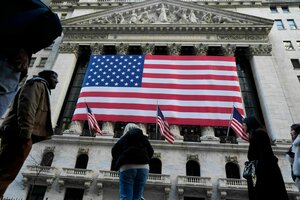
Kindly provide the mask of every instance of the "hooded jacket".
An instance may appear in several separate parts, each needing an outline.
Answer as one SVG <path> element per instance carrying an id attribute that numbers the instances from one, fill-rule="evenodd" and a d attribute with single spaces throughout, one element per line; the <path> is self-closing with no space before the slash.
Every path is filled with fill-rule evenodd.
<path id="1" fill-rule="evenodd" d="M 51 122 L 50 99 L 50 91 L 48 87 L 48 82 L 44 79 L 39 77 L 35 77 L 27 81 L 25 85 L 19 90 L 15 98 L 7 116 L 3 121 L 1 129 L 4 130 L 4 137 L 13 137 L 18 136 L 22 138 L 30 139 L 32 134 L 40 137 L 47 138 L 53 135 L 52 123 Z"/>
<path id="2" fill-rule="evenodd" d="M 112 169 L 115 170 L 119 170 L 120 167 L 125 164 L 149 164 L 150 160 L 152 157 L 154 152 L 152 147 L 147 137 L 143 135 L 142 130 L 136 128 L 129 131 L 122 137 L 119 140 L 113 147 L 111 152 L 112 154 L 113 159 L 112 164 Z"/>
<path id="3" fill-rule="evenodd" d="M 294 141 L 292 147 L 292 152 L 294 153 L 293 168 L 293 174 L 296 176 L 300 176 L 300 135 L 298 135 Z"/>

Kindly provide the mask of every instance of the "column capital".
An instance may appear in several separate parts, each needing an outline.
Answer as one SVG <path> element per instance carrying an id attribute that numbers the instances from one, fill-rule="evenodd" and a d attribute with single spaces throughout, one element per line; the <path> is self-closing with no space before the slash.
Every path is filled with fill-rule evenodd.
<path id="1" fill-rule="evenodd" d="M 149 55 L 153 54 L 155 45 L 153 44 L 145 43 L 147 44 L 142 44 L 141 46 L 143 54 L 147 55 L 145 54 L 151 54 Z"/>
<path id="2" fill-rule="evenodd" d="M 77 57 L 79 49 L 79 44 L 77 43 L 62 43 L 61 45 L 60 43 L 60 47 L 59 49 L 60 53 L 74 53 Z"/>
<path id="3" fill-rule="evenodd" d="M 128 44 L 120 43 L 121 44 L 117 44 L 115 45 L 117 53 L 118 54 L 127 54 L 129 46 Z"/>
<path id="4" fill-rule="evenodd" d="M 174 44 L 169 44 L 167 45 L 168 49 L 170 55 L 179 55 L 180 53 L 181 48 L 181 44 L 180 44 L 172 43 Z"/>
<path id="5" fill-rule="evenodd" d="M 194 45 L 196 55 L 206 55 L 207 54 L 208 46 L 207 44 L 199 43 L 201 44 Z"/>
<path id="6" fill-rule="evenodd" d="M 92 54 L 102 54 L 103 52 L 104 45 L 99 43 L 95 43 L 90 45 Z"/>
<path id="7" fill-rule="evenodd" d="M 226 45 L 222 45 L 222 50 L 225 56 L 234 56 L 236 48 L 236 45 L 228 44 L 224 44 Z"/>
<path id="8" fill-rule="evenodd" d="M 253 44 L 255 45 L 250 45 L 249 49 L 252 55 L 255 56 L 270 56 L 272 51 L 272 45 L 270 44 Z"/>

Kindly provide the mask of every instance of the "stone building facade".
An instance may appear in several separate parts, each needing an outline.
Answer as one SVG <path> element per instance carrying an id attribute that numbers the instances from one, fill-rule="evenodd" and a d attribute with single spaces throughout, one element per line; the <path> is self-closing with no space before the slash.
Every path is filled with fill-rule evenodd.
<path id="1" fill-rule="evenodd" d="M 217 56 L 235 56 L 246 115 L 256 115 L 265 125 L 273 144 L 273 149 L 278 159 L 290 199 L 300 198 L 290 176 L 290 166 L 284 155 L 291 143 L 289 132 L 290 124 L 300 122 L 300 97 L 296 91 L 300 91 L 300 41 L 298 25 L 300 24 L 300 1 L 262 0 L 229 1 L 199 0 L 85 0 L 52 0 L 48 5 L 60 16 L 63 26 L 63 35 L 50 46 L 34 55 L 31 64 L 29 77 L 43 69 L 52 69 L 59 73 L 59 83 L 51 95 L 52 119 L 56 133 L 51 140 L 35 144 L 32 151 L 17 178 L 6 192 L 5 198 L 33 199 L 37 197 L 50 200 L 77 199 L 102 199 L 106 200 L 118 199 L 118 173 L 111 170 L 111 147 L 118 140 L 126 123 L 99 121 L 105 136 L 89 137 L 86 122 L 71 120 L 89 59 L 92 54 L 212 55 Z M 180 126 L 171 124 L 171 131 L 176 137 L 175 145 L 169 144 L 156 135 L 153 124 L 139 124 L 149 137 L 155 151 L 150 167 L 151 171 L 145 190 L 144 196 L 147 200 L 156 199 L 174 200 L 247 199 L 247 185 L 241 175 L 247 156 L 248 144 L 235 136 L 233 132 L 227 135 L 227 127 Z"/>

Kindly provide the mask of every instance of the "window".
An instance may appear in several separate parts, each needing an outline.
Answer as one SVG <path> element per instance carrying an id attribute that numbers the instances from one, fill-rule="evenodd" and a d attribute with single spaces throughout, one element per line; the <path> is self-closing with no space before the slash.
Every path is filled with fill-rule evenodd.
<path id="1" fill-rule="evenodd" d="M 88 160 L 89 158 L 87 154 L 82 154 L 78 156 L 76 161 L 75 168 L 80 169 L 85 169 L 87 168 Z"/>
<path id="2" fill-rule="evenodd" d="M 299 59 L 291 59 L 292 64 L 295 70 L 296 69 L 300 69 L 300 64 Z"/>
<path id="3" fill-rule="evenodd" d="M 278 13 L 277 7 L 275 6 L 270 6 L 271 13 Z"/>
<path id="4" fill-rule="evenodd" d="M 285 49 L 288 50 L 294 50 L 293 46 L 292 45 L 291 41 L 283 41 Z"/>
<path id="5" fill-rule="evenodd" d="M 296 41 L 298 49 L 300 49 L 300 41 Z"/>
<path id="6" fill-rule="evenodd" d="M 282 20 L 275 20 L 275 24 L 276 24 L 278 30 L 282 30 L 285 29 L 283 24 Z"/>
<path id="7" fill-rule="evenodd" d="M 297 77 L 300 83 L 300 76 L 297 76 Z"/>
<path id="8" fill-rule="evenodd" d="M 61 20 L 66 19 L 67 15 L 67 13 L 62 13 L 61 16 Z"/>
<path id="9" fill-rule="evenodd" d="M 43 200 L 44 198 L 44 196 L 46 192 L 47 187 L 45 186 L 31 185 L 26 200 Z"/>
<path id="10" fill-rule="evenodd" d="M 199 178 L 200 174 L 200 166 L 198 162 L 193 160 L 189 160 L 186 164 L 186 175 L 189 176 L 198 176 Z"/>
<path id="11" fill-rule="evenodd" d="M 283 13 L 289 13 L 289 9 L 288 6 L 281 6 Z"/>
<path id="12" fill-rule="evenodd" d="M 292 19 L 288 19 L 287 21 L 291 30 L 293 30 L 297 29 L 297 27 L 295 21 Z"/>
<path id="13" fill-rule="evenodd" d="M 226 178 L 231 178 L 240 179 L 240 174 L 239 167 L 236 163 L 232 162 L 228 162 L 227 164 L 226 162 L 225 168 L 226 174 Z"/>
<path id="14" fill-rule="evenodd" d="M 64 200 L 82 200 L 84 195 L 84 189 L 68 188 L 67 187 L 65 195 Z"/>
<path id="15" fill-rule="evenodd" d="M 48 152 L 44 153 L 44 154 L 40 165 L 43 166 L 48 166 L 50 167 L 53 161 L 54 156 L 53 152 Z"/>
<path id="16" fill-rule="evenodd" d="M 38 67 L 45 67 L 45 66 L 47 59 L 46 57 L 42 57 L 40 61 L 39 65 L 36 66 Z"/>
<path id="17" fill-rule="evenodd" d="M 150 170 L 149 168 L 149 173 L 157 174 L 161 174 L 162 169 L 162 165 L 161 161 L 157 158 L 152 158 L 150 161 L 149 166 Z"/>
<path id="18" fill-rule="evenodd" d="M 33 67 L 34 63 L 36 59 L 35 57 L 32 57 L 29 64 L 29 67 Z"/>

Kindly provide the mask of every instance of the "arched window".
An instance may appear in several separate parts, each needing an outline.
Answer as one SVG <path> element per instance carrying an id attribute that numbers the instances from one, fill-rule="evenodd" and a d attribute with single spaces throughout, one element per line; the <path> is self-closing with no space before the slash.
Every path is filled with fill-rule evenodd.
<path id="1" fill-rule="evenodd" d="M 200 176 L 200 166 L 198 162 L 193 160 L 189 160 L 186 164 L 186 175 L 189 176 Z"/>
<path id="2" fill-rule="evenodd" d="M 89 159 L 87 154 L 80 154 L 77 158 L 75 166 L 75 168 L 84 169 L 86 169 L 87 168 L 88 160 Z"/>
<path id="3" fill-rule="evenodd" d="M 150 168 L 149 173 L 160 174 L 161 174 L 162 169 L 162 165 L 161 161 L 157 158 L 152 158 L 150 161 Z"/>
<path id="4" fill-rule="evenodd" d="M 227 162 L 225 166 L 226 174 L 226 178 L 231 178 L 240 179 L 240 172 L 238 164 L 237 164 L 233 162 L 228 162 L 228 164 Z"/>
<path id="5" fill-rule="evenodd" d="M 40 165 L 43 166 L 48 166 L 50 167 L 53 161 L 54 155 L 54 153 L 52 152 L 45 152 L 43 155 L 42 161 L 41 161 Z"/>

